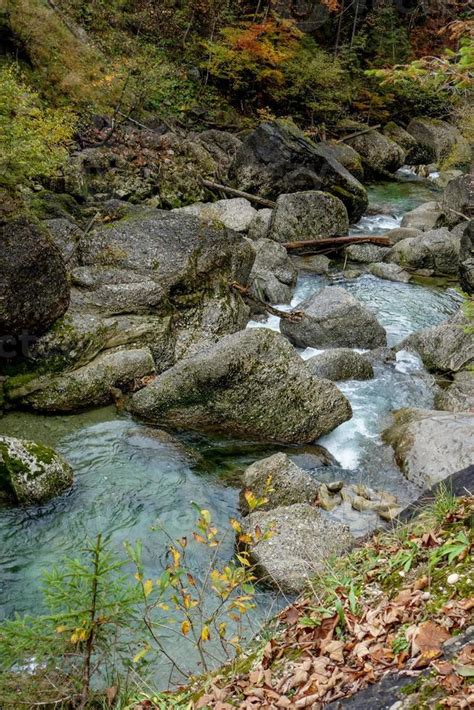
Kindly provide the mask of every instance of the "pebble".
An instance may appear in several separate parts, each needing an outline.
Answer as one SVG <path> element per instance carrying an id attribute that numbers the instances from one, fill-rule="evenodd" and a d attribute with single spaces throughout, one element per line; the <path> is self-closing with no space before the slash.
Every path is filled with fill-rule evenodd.
<path id="1" fill-rule="evenodd" d="M 450 574 L 447 579 L 447 583 L 451 585 L 452 585 L 456 584 L 459 580 L 459 574 L 456 573 Z"/>

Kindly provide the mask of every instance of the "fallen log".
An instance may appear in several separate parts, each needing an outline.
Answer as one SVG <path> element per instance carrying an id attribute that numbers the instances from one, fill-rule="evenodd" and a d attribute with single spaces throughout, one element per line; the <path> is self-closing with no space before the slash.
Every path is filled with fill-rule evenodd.
<path id="1" fill-rule="evenodd" d="M 241 197 L 246 199 L 249 201 L 262 206 L 273 209 L 276 205 L 274 201 L 259 197 L 243 191 L 206 179 L 202 179 L 202 185 L 212 190 L 217 190 L 236 197 Z"/>
<path id="2" fill-rule="evenodd" d="M 283 243 L 283 245 L 288 251 L 311 250 L 309 253 L 318 253 L 322 251 L 334 251 L 345 247 L 352 244 L 359 244 L 368 243 L 380 246 L 385 246 L 389 247 L 393 245 L 388 237 L 364 235 L 353 236 L 326 238 L 316 240 L 296 241 Z"/>

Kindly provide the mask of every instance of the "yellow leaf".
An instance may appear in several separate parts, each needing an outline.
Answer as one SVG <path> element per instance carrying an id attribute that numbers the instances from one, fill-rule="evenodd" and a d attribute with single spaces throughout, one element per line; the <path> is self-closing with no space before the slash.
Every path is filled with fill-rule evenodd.
<path id="1" fill-rule="evenodd" d="M 247 559 L 242 555 L 237 554 L 236 556 L 239 561 L 243 566 L 248 567 L 250 566 L 250 563 L 248 559 Z"/>
<path id="2" fill-rule="evenodd" d="M 185 635 L 187 635 L 191 629 L 191 622 L 190 624 L 189 620 L 185 620 L 182 622 L 181 629 L 182 633 Z"/>
<path id="3" fill-rule="evenodd" d="M 150 646 L 147 644 L 144 648 L 139 651 L 133 658 L 133 663 L 135 664 L 139 662 L 148 652 L 150 650 Z"/>
<path id="4" fill-rule="evenodd" d="M 148 597 L 151 592 L 153 588 L 153 582 L 150 578 L 143 583 L 143 587 L 144 597 Z"/>
<path id="5" fill-rule="evenodd" d="M 181 557 L 181 553 L 175 548 L 174 547 L 170 547 L 170 551 L 173 558 L 173 564 L 176 569 L 179 565 L 179 562 Z"/>
<path id="6" fill-rule="evenodd" d="M 65 626 L 60 626 L 56 627 L 56 632 L 58 633 L 62 633 L 67 630 L 67 627 Z"/>
<path id="7" fill-rule="evenodd" d="M 240 523 L 236 519 L 232 518 L 231 517 L 229 521 L 232 528 L 233 528 L 235 532 L 240 533 L 241 531 L 241 527 Z"/>
<path id="8" fill-rule="evenodd" d="M 206 625 L 205 624 L 202 628 L 201 633 L 201 640 L 204 641 L 208 641 L 210 638 L 210 634 L 209 627 Z"/>
<path id="9" fill-rule="evenodd" d="M 162 609 L 166 611 L 168 611 L 170 607 L 169 606 L 168 604 L 162 602 L 157 605 Z"/>

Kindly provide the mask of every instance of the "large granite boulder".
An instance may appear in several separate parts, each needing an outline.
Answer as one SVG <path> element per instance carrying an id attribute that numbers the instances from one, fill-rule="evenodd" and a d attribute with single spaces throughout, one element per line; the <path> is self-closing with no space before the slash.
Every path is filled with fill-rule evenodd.
<path id="1" fill-rule="evenodd" d="M 349 145 L 347 143 L 327 140 L 318 144 L 319 147 L 324 149 L 327 155 L 332 155 L 334 159 L 338 161 L 342 165 L 358 180 L 362 182 L 364 178 L 364 169 L 361 155 Z"/>
<path id="2" fill-rule="evenodd" d="M 443 193 L 441 204 L 445 215 L 445 219 L 448 226 L 453 227 L 459 223 L 468 220 L 474 216 L 474 177 L 471 173 L 456 178 L 448 183 Z"/>
<path id="3" fill-rule="evenodd" d="M 301 347 L 330 348 L 337 347 L 366 348 L 370 349 L 386 344 L 386 334 L 384 329 L 379 323 L 373 313 L 350 294 L 342 288 L 330 286 L 315 294 L 298 306 L 298 310 L 304 315 L 298 320 L 285 319 L 281 321 L 281 332 L 295 345 Z"/>
<path id="4" fill-rule="evenodd" d="M 437 409 L 455 412 L 470 412 L 474 413 L 474 373 L 472 369 L 467 368 L 454 374 L 452 382 L 449 387 L 441 389 L 436 393 L 434 402 Z"/>
<path id="5" fill-rule="evenodd" d="M 461 237 L 459 277 L 461 288 L 467 293 L 471 295 L 474 293 L 474 220 L 471 220 L 465 229 Z"/>
<path id="6" fill-rule="evenodd" d="M 423 233 L 421 229 L 406 227 L 400 227 L 389 231 L 385 236 L 390 239 L 391 243 L 394 244 L 405 239 L 410 238 L 415 238 L 421 236 Z"/>
<path id="7" fill-rule="evenodd" d="M 15 388 L 10 384 L 8 389 L 10 401 L 20 401 L 22 405 L 42 412 L 73 412 L 83 408 L 108 404 L 117 396 L 121 397 L 121 393 L 131 389 L 145 377 L 154 374 L 155 370 L 152 354 L 148 348 L 137 350 L 106 351 L 87 364 L 70 372 L 54 376 L 43 375 L 36 379 L 29 380 L 22 386 Z"/>
<path id="8" fill-rule="evenodd" d="M 257 211 L 246 198 L 232 198 L 206 203 L 200 202 L 174 210 L 174 212 L 192 214 L 197 216 L 203 221 L 211 224 L 214 222 L 221 222 L 226 228 L 241 232 L 247 232 L 253 219 L 257 216 Z"/>
<path id="9" fill-rule="evenodd" d="M 456 127 L 442 120 L 425 117 L 419 117 L 411 120 L 408 126 L 407 130 L 415 139 L 417 143 L 417 148 L 412 157 L 413 164 L 426 164 L 434 162 L 442 163 L 448 168 L 469 168 L 471 157 L 471 150 L 468 142 Z"/>
<path id="10" fill-rule="evenodd" d="M 292 256 L 292 260 L 297 269 L 318 275 L 323 275 L 329 273 L 331 265 L 331 260 L 326 256 L 322 254 L 318 254 L 314 255 L 300 255 Z"/>
<path id="11" fill-rule="evenodd" d="M 207 350 L 179 362 L 133 396 L 131 409 L 136 416 L 151 422 L 198 431 L 215 431 L 241 438 L 288 443 L 308 443 L 330 431 L 351 417 L 350 404 L 333 383 L 312 377 L 304 363 L 288 342 L 279 334 L 267 329 L 249 329 L 225 337 Z"/>
<path id="12" fill-rule="evenodd" d="M 282 592 L 291 593 L 300 593 L 311 579 L 324 572 L 331 557 L 341 555 L 352 547 L 355 541 L 347 526 L 334 519 L 327 513 L 306 503 L 300 503 L 287 506 L 282 506 L 269 511 L 255 511 L 244 519 L 242 526 L 245 533 L 254 535 L 257 528 L 264 532 L 272 530 L 271 536 L 263 536 L 256 545 L 252 546 L 250 554 L 252 561 L 256 566 L 256 573 L 260 580 Z"/>
<path id="13" fill-rule="evenodd" d="M 284 247 L 274 241 L 267 239 L 261 239 L 253 243 L 256 250 L 256 258 L 249 279 L 251 293 L 258 298 L 268 303 L 274 304 L 281 303 L 290 303 L 297 280 L 297 270 Z"/>
<path id="14" fill-rule="evenodd" d="M 275 209 L 273 211 L 268 237 L 278 242 L 286 242 L 310 240 L 347 235 L 349 227 L 349 222 L 346 208 L 341 200 L 328 193 L 317 191 L 306 191 L 280 195 L 277 200 Z"/>
<path id="15" fill-rule="evenodd" d="M 382 133 L 376 130 L 372 130 L 351 138 L 348 138 L 344 141 L 353 148 L 361 155 L 366 174 L 374 176 L 385 176 L 389 173 L 394 173 L 405 163 L 405 152 L 398 144 Z M 360 129 L 364 131 L 364 126 L 360 125 Z"/>
<path id="16" fill-rule="evenodd" d="M 245 493 L 249 491 L 256 497 L 267 501 L 260 506 L 258 510 L 270 510 L 280 506 L 285 506 L 297 503 L 306 503 L 313 504 L 317 498 L 319 489 L 321 484 L 313 475 L 298 466 L 284 453 L 278 453 L 266 458 L 255 462 L 246 469 L 243 476 L 243 488 L 240 495 L 240 507 L 243 514 L 247 515 L 250 511 Z"/>
<path id="17" fill-rule="evenodd" d="M 385 125 L 382 132 L 388 138 L 399 145 L 403 150 L 405 154 L 404 162 L 409 165 L 413 164 L 412 161 L 416 159 L 417 141 L 410 133 L 392 121 Z"/>
<path id="18" fill-rule="evenodd" d="M 474 413 L 454 413 L 431 410 L 403 409 L 395 414 L 395 423 L 383 433 L 383 439 L 393 447 L 397 462 L 408 480 L 424 488 L 429 488 L 450 475 L 472 464 L 474 460 Z"/>
<path id="19" fill-rule="evenodd" d="M 374 371 L 371 362 L 363 355 L 348 348 L 334 348 L 315 355 L 305 361 L 307 366 L 312 374 L 318 377 L 328 379 L 333 381 L 354 380 L 365 380 L 374 378 Z"/>
<path id="20" fill-rule="evenodd" d="M 442 324 L 419 331 L 406 338 L 398 347 L 402 349 L 414 350 L 420 355 L 426 368 L 431 371 L 438 372 L 457 372 L 465 368 L 474 361 L 474 352 L 473 325 L 472 320 L 465 315 L 461 309 L 456 314 Z"/>
<path id="21" fill-rule="evenodd" d="M 323 145 L 315 144 L 294 126 L 288 123 L 274 122 L 262 124 L 245 138 L 230 167 L 229 175 L 234 184 L 243 190 L 276 200 L 280 194 L 310 190 L 322 190 L 333 194 L 344 202 L 352 221 L 357 221 L 363 214 L 368 204 L 367 192 L 358 180 L 339 162 L 334 158 L 333 151 Z"/>
<path id="22" fill-rule="evenodd" d="M 407 271 L 422 271 L 431 275 L 449 275 L 458 273 L 460 261 L 460 249 L 461 239 L 453 234 L 445 227 L 427 232 L 421 237 L 403 240 L 395 244 L 387 256 L 387 260 L 398 265 Z"/>
<path id="23" fill-rule="evenodd" d="M 36 442 L 0 435 L 0 499 L 22 505 L 39 504 L 59 494 L 72 485 L 73 479 L 73 472 L 68 463 L 52 449 Z"/>
<path id="24" fill-rule="evenodd" d="M 444 213 L 439 203 L 433 201 L 423 204 L 406 213 L 402 219 L 401 228 L 408 229 L 414 229 L 424 231 L 428 231 L 444 225 L 445 219 Z"/>
<path id="25" fill-rule="evenodd" d="M 23 334 L 32 335 L 42 333 L 65 312 L 69 305 L 70 291 L 65 265 L 60 251 L 44 231 L 36 224 L 25 218 L 0 221 L 0 337 L 5 336 L 14 337 Z"/>
<path id="26" fill-rule="evenodd" d="M 273 211 L 271 208 L 264 208 L 257 211 L 249 226 L 248 235 L 249 238 L 256 241 L 260 239 L 263 239 L 268 237 Z"/>

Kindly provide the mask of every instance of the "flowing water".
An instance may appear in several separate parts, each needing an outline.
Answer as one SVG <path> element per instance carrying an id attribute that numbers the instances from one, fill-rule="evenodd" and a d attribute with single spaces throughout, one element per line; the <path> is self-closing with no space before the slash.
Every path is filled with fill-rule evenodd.
<path id="1" fill-rule="evenodd" d="M 76 554 L 85 540 L 100 532 L 109 536 L 118 551 L 126 540 L 144 539 L 144 560 L 148 575 L 157 577 L 164 565 L 165 534 L 159 530 L 151 531 L 158 521 L 172 538 L 190 534 L 195 520 L 191 500 L 211 510 L 218 528 L 224 526 L 229 516 L 237 514 L 239 472 L 252 461 L 272 453 L 279 448 L 179 434 L 180 444 L 154 436 L 150 429 L 109 408 L 76 415 L 47 417 L 15 412 L 0 420 L 1 433 L 39 440 L 56 447 L 73 465 L 76 480 L 71 491 L 43 506 L 27 509 L 0 508 L 0 619 L 15 612 L 41 611 L 40 574 L 64 556 Z M 333 454 L 339 465 L 316 471 L 319 478 L 361 481 L 395 492 L 403 502 L 416 495 L 396 468 L 390 448 L 381 443 L 380 433 L 390 420 L 390 411 L 404 406 L 431 407 L 433 399 L 432 382 L 417 357 L 402 350 L 394 364 L 378 364 L 375 379 L 362 382 L 349 381 L 339 385 L 353 405 L 353 418 L 319 441 Z M 396 344 L 410 333 L 442 321 L 460 306 L 454 291 L 442 287 L 395 283 L 366 275 L 340 284 L 372 309 L 387 330 L 390 345 Z M 352 231 L 382 233 L 399 225 L 402 213 L 433 197 L 426 183 L 391 184 L 372 189 L 371 200 L 382 212 L 365 216 Z M 329 278 L 304 274 L 300 275 L 292 307 L 331 282 Z M 254 622 L 271 613 L 283 601 L 275 594 L 261 590 Z M 231 558 L 234 550 L 231 535 L 218 551 L 222 560 Z M 278 327 L 278 318 L 271 317 L 264 323 L 251 322 L 250 327 Z M 197 551 L 190 561 L 199 576 L 204 562 Z M 181 653 L 180 640 L 168 639 L 171 652 Z M 300 354 L 305 358 L 316 352 L 309 348 Z"/>

